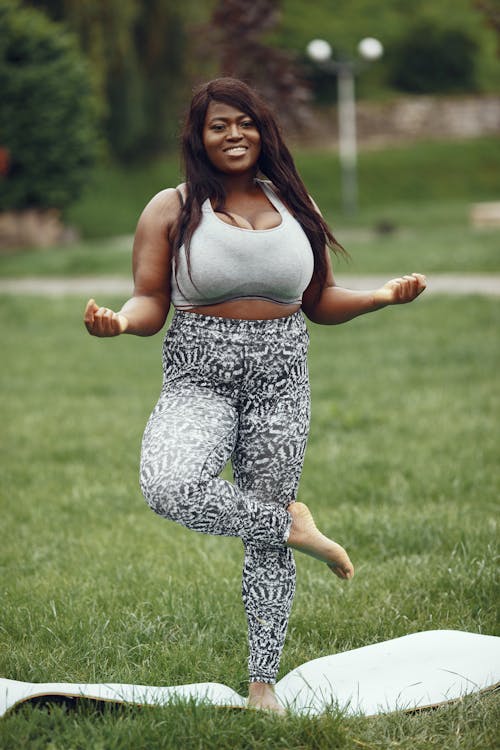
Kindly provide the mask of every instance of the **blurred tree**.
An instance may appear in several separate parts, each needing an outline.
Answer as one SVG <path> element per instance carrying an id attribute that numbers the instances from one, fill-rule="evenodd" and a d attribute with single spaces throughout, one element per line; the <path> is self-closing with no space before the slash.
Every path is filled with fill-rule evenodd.
<path id="1" fill-rule="evenodd" d="M 405 35 L 395 42 L 387 53 L 390 82 L 399 90 L 414 93 L 434 93 L 458 91 L 470 91 L 476 89 L 475 72 L 475 61 L 477 49 L 477 43 L 465 30 L 437 24 L 433 21 L 424 19 L 419 21 L 408 29 Z"/>
<path id="2" fill-rule="evenodd" d="M 35 7 L 43 10 L 54 20 L 66 24 L 77 36 L 82 50 L 91 63 L 94 84 L 99 100 L 101 113 L 107 113 L 107 82 L 110 69 L 116 64 L 116 60 L 128 56 L 132 50 L 129 28 L 135 17 L 136 9 L 136 0 L 103 0 L 32 0 L 25 0 L 24 5 Z"/>
<path id="3" fill-rule="evenodd" d="M 367 36 L 376 37 L 383 43 L 385 54 L 377 63 L 364 68 L 357 81 L 357 95 L 361 98 L 385 98 L 395 90 L 388 80 L 390 51 L 393 45 L 421 19 L 430 20 L 440 28 L 460 29 L 476 41 L 474 90 L 497 93 L 500 74 L 500 59 L 496 54 L 496 42 L 494 28 L 484 23 L 484 18 L 473 5 L 474 0 L 421 0 L 412 3 L 408 0 L 318 0 L 308 3 L 303 0 L 281 0 L 282 22 L 267 38 L 275 46 L 302 54 L 301 63 L 310 68 L 305 51 L 309 41 L 320 36 L 332 45 L 336 57 L 346 56 L 355 60 L 358 56 L 357 46 L 360 40 Z M 315 69 L 308 72 L 314 79 L 314 88 L 324 101 L 333 101 L 336 87 L 332 81 L 322 80 Z M 500 0 L 478 0 L 494 10 L 499 8 Z"/>
<path id="4" fill-rule="evenodd" d="M 186 91 L 185 58 L 185 23 L 192 0 L 181 6 L 174 0 L 69 0 L 32 0 L 31 4 L 44 8 L 54 20 L 63 21 L 77 34 L 82 49 L 91 62 L 94 86 L 100 102 L 100 114 L 111 152 L 121 160 L 137 159 L 157 153 L 172 144 L 176 130 L 180 102 Z"/>
<path id="5" fill-rule="evenodd" d="M 310 117 L 310 94 L 308 88 L 295 67 L 293 54 L 267 44 L 263 38 L 280 22 L 280 0 L 254 0 L 251 4 L 246 0 L 218 0 L 211 18 L 211 45 L 222 75 L 239 78 L 256 87 L 279 113 L 281 122 L 288 128 L 299 129 L 308 124 Z"/>
<path id="6" fill-rule="evenodd" d="M 0 88 L 1 92 L 0 123 L 0 145 L 3 156 L 3 166 L 0 181 L 0 209 L 19 209 L 29 207 L 50 207 L 63 208 L 72 202 L 80 193 L 96 154 L 96 109 L 90 83 L 88 66 L 80 52 L 76 40 L 59 25 L 51 21 L 40 11 L 20 7 L 19 0 L 0 0 Z"/>
<path id="7" fill-rule="evenodd" d="M 147 126 L 141 146 L 142 151 L 148 153 L 156 153 L 174 142 L 177 138 L 179 113 L 186 102 L 189 79 L 187 62 L 189 45 L 187 28 L 188 14 L 182 15 L 179 9 L 179 5 L 171 0 L 142 0 L 140 13 L 137 18 L 134 31 L 135 44 L 142 81 L 142 105 Z"/>
<path id="8" fill-rule="evenodd" d="M 494 30 L 497 36 L 497 53 L 500 58 L 500 0 L 474 0 L 473 4 L 485 17 L 487 27 L 488 26 Z"/>

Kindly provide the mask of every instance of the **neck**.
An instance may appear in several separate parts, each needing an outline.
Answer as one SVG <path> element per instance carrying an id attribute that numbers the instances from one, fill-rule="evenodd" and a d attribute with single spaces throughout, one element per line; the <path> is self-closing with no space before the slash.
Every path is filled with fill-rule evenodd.
<path id="1" fill-rule="evenodd" d="M 255 183 L 256 172 L 251 172 L 238 175 L 232 175 L 224 174 L 220 175 L 221 181 L 223 184 L 227 195 L 238 193 L 249 193 L 254 192 L 256 188 Z"/>

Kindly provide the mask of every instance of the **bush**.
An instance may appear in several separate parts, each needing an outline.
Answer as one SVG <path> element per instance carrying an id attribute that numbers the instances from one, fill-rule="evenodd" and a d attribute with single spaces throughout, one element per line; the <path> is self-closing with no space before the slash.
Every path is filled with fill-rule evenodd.
<path id="1" fill-rule="evenodd" d="M 18 0 L 0 0 L 0 88 L 1 92 L 0 123 L 0 210 L 40 207 L 64 208 L 78 197 L 86 181 L 97 151 L 95 106 L 87 67 L 72 36 L 60 25 L 49 20 L 40 11 L 20 7 Z"/>
<path id="2" fill-rule="evenodd" d="M 475 60 L 477 53 L 477 42 L 462 29 L 458 29 L 440 27 L 429 21 L 421 21 L 411 28 L 388 52 L 389 80 L 399 90 L 414 93 L 439 93 L 476 90 Z"/>

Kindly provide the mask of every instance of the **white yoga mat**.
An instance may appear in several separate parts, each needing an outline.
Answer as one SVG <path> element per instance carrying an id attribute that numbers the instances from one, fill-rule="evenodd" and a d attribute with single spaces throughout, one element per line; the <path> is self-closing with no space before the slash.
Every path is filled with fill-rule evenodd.
<path id="1" fill-rule="evenodd" d="M 500 683 L 500 637 L 447 630 L 436 630 L 412 634 L 338 654 L 322 657 L 303 664 L 290 672 L 276 684 L 276 694 L 280 702 L 295 714 L 318 715 L 332 707 L 340 709 L 348 715 L 373 715 L 401 710 L 413 710 L 440 705 L 479 691 L 493 688 Z M 37 683 L 0 679 L 0 716 L 10 709 L 33 698 L 58 696 L 143 705 L 166 705 L 174 701 L 189 699 L 216 706 L 246 707 L 246 699 L 225 685 L 210 682 L 166 687 L 123 684 Z"/>

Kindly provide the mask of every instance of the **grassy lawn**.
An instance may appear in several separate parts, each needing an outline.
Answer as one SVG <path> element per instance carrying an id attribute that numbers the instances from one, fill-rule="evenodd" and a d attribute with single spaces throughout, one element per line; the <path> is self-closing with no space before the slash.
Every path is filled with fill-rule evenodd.
<path id="1" fill-rule="evenodd" d="M 437 207 L 430 203 L 419 208 L 419 220 L 424 215 L 429 217 L 429 226 L 412 227 L 409 217 L 400 209 L 401 219 L 394 233 L 384 236 L 368 227 L 335 227 L 336 236 L 350 254 L 350 261 L 339 258 L 333 262 L 339 275 L 348 274 L 382 273 L 394 276 L 418 270 L 428 274 L 444 272 L 465 273 L 500 273 L 500 231 L 496 229 L 476 229 L 468 226 L 466 206 L 460 202 Z M 35 276 L 67 276 L 97 274 L 106 274 L 131 277 L 131 263 L 132 235 L 88 240 L 71 246 L 30 251 L 0 256 L 0 278 Z M 433 225 L 438 213 L 441 219 L 440 226 Z"/>
<path id="2" fill-rule="evenodd" d="M 26 681 L 124 682 L 159 685 L 218 680 L 244 694 L 246 653 L 244 614 L 239 594 L 242 556 L 240 540 L 198 535 L 154 516 L 140 496 L 137 475 L 141 434 L 160 387 L 160 338 L 99 340 L 87 336 L 80 321 L 83 300 L 2 297 L 3 342 L 2 397 L 2 502 L 0 674 Z M 312 507 L 320 525 L 346 545 L 358 570 L 354 581 L 345 586 L 316 561 L 297 554 L 298 587 L 280 675 L 310 659 L 421 630 L 447 628 L 498 635 L 495 543 L 500 477 L 498 466 L 499 354 L 497 336 L 500 313 L 499 301 L 476 297 L 424 297 L 410 307 L 386 310 L 339 327 L 311 326 L 312 432 L 299 496 Z M 291 718 L 284 722 L 265 715 L 188 705 L 159 709 L 96 710 L 90 706 L 23 707 L 0 722 L 0 748 L 257 748 L 373 748 L 493 750 L 497 745 L 498 697 L 485 695 L 416 716 L 396 714 L 371 719 L 332 713 L 316 719 Z"/>
<path id="3" fill-rule="evenodd" d="M 356 217 L 348 218 L 340 213 L 338 156 L 332 151 L 296 150 L 297 164 L 306 184 L 330 222 L 337 237 L 352 256 L 349 265 L 339 260 L 338 273 L 386 273 L 392 276 L 419 269 L 428 274 L 445 271 L 464 272 L 500 272 L 500 231 L 496 230 L 478 230 L 469 225 L 469 209 L 472 202 L 500 199 L 500 150 L 497 139 L 486 138 L 472 141 L 441 143 L 421 143 L 376 151 L 361 151 L 359 168 L 360 209 Z M 180 181 L 177 156 L 160 160 L 146 167 L 125 170 L 114 167 L 99 168 L 87 192 L 71 210 L 67 219 L 81 229 L 84 240 L 72 246 L 1 254 L 0 259 L 0 277 L 41 275 L 108 274 L 130 275 L 131 237 L 142 208 L 156 191 Z M 382 225 L 394 230 L 386 235 L 378 231 Z"/>

